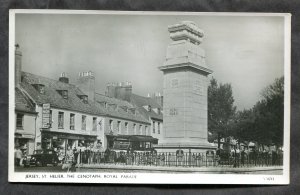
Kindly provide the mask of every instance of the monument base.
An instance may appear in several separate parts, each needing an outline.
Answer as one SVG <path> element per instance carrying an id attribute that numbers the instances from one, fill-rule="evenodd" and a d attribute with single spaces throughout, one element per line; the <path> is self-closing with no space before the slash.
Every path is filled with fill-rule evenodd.
<path id="1" fill-rule="evenodd" d="M 185 151 L 183 152 L 200 153 L 205 153 L 208 151 L 215 151 L 217 148 L 218 147 L 211 143 L 206 142 L 208 143 L 200 143 L 202 144 L 196 143 L 184 143 L 186 144 L 178 143 L 160 143 L 157 145 L 153 146 L 157 152 L 175 152 L 180 149 L 181 150 Z"/>

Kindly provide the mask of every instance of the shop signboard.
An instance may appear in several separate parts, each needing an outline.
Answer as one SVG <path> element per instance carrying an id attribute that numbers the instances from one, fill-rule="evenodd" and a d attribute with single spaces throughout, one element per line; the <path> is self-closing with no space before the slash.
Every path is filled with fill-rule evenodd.
<path id="1" fill-rule="evenodd" d="M 43 104 L 42 113 L 42 128 L 49 128 L 51 127 L 50 118 L 51 118 L 50 113 L 50 105 L 48 102 L 47 104 Z"/>

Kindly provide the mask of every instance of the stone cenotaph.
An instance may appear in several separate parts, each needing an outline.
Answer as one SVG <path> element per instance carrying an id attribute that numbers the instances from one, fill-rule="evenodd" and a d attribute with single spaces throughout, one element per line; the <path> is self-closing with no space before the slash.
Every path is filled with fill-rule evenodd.
<path id="1" fill-rule="evenodd" d="M 195 23 L 188 21 L 182 21 L 184 22 L 169 26 L 168 29 L 172 41 L 167 49 L 166 58 L 164 65 L 158 68 L 164 73 L 163 100 L 163 104 L 164 116 L 163 121 L 164 127 L 162 139 L 160 139 L 156 149 L 159 151 L 173 152 L 179 149 L 191 152 L 202 152 L 215 149 L 217 148 L 208 142 L 207 118 L 207 94 L 208 80 L 207 76 L 213 72 L 205 64 L 205 52 L 200 46 L 204 35 L 203 31 L 195 25 Z"/>

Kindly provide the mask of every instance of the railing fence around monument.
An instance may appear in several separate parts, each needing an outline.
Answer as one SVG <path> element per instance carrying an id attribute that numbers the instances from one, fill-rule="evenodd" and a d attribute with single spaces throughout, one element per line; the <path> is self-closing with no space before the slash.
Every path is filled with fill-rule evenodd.
<path id="1" fill-rule="evenodd" d="M 160 152 L 156 153 L 144 152 L 137 152 L 131 153 L 110 151 L 110 152 L 97 152 L 86 150 L 75 153 L 75 160 L 76 164 L 119 164 L 131 166 L 131 165 L 142 166 L 157 166 L 190 167 L 220 167 L 224 166 L 229 167 L 241 167 L 264 166 L 282 166 L 283 162 L 283 155 L 276 153 L 252 153 L 244 154 L 238 153 L 217 155 L 213 153 L 188 153 L 180 154 L 169 152 Z"/>

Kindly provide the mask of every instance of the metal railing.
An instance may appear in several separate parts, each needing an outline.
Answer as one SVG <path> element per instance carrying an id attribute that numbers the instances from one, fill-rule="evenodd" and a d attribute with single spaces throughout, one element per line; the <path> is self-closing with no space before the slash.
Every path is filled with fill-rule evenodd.
<path id="1" fill-rule="evenodd" d="M 157 153 L 145 152 L 135 152 L 131 153 L 110 151 L 111 152 L 102 152 L 86 150 L 75 153 L 75 160 L 77 164 L 120 164 L 125 165 L 150 166 L 154 166 L 197 167 L 240 167 L 263 166 L 281 166 L 283 162 L 283 155 L 274 153 L 270 154 L 263 153 L 251 154 L 233 154 L 219 155 L 208 153 L 187 153 L 179 155 L 175 153 L 169 152 L 161 152 Z"/>

